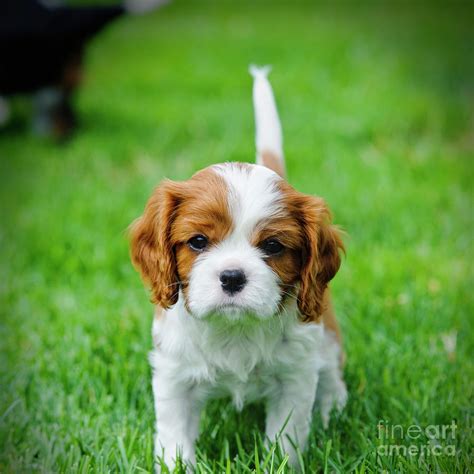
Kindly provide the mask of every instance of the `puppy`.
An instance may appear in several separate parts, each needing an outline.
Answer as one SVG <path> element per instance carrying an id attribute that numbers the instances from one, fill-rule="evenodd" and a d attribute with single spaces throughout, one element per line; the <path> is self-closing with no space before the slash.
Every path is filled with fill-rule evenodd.
<path id="1" fill-rule="evenodd" d="M 156 417 L 155 455 L 163 458 L 168 467 L 173 468 L 178 457 L 188 464 L 195 463 L 195 442 L 199 432 L 200 411 L 209 398 L 230 396 L 238 410 L 246 403 L 260 399 L 266 402 L 266 437 L 271 442 L 278 442 L 293 464 L 297 464 L 297 449 L 303 450 L 307 441 L 314 407 L 319 409 L 323 422 L 327 426 L 332 408 L 343 409 L 348 395 L 341 374 L 342 349 L 339 329 L 331 306 L 328 284 L 338 271 L 343 244 L 339 232 L 330 222 L 330 213 L 323 199 L 296 192 L 285 180 L 281 127 L 271 87 L 267 79 L 268 68 L 251 67 L 256 125 L 257 164 L 225 163 L 208 167 L 184 182 L 164 181 L 152 194 L 141 217 L 131 227 L 131 259 L 150 289 L 155 311 L 152 333 L 154 345 L 150 358 L 153 371 L 153 387 Z"/>

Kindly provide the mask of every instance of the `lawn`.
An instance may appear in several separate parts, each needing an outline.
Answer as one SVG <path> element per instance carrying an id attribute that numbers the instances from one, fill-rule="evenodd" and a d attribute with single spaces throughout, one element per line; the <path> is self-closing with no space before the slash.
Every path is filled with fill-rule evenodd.
<path id="1" fill-rule="evenodd" d="M 152 470 L 153 410 L 147 354 L 151 347 L 152 308 L 146 292 L 129 261 L 126 226 L 141 213 L 149 193 L 162 178 L 184 179 L 203 166 L 228 160 L 253 161 L 254 154 L 251 79 L 246 70 L 249 62 L 273 64 L 272 81 L 282 117 L 290 182 L 301 191 L 325 196 L 337 221 L 347 232 L 347 256 L 332 286 L 348 356 L 345 374 L 351 399 L 342 415 L 334 418 L 326 432 L 317 416 L 301 464 L 304 472 L 472 472 L 473 343 L 473 216 L 474 102 L 473 17 L 466 4 L 405 7 L 376 2 L 366 6 L 275 3 L 176 3 L 148 17 L 122 19 L 95 39 L 87 53 L 87 79 L 76 100 L 82 126 L 71 140 L 61 145 L 29 135 L 24 119 L 25 103 L 17 102 L 17 119 L 0 137 L 0 266 L 1 391 L 0 396 L 0 472 L 136 472 Z M 237 414 L 227 400 L 210 404 L 202 418 L 202 434 L 198 443 L 198 472 L 289 472 L 285 458 L 262 448 L 263 407 L 252 406 Z M 457 426 L 454 437 L 435 435 L 432 443 L 441 443 L 435 454 L 415 455 L 384 451 L 384 446 L 431 447 L 426 427 L 452 424 Z M 405 433 L 413 424 L 424 431 L 416 438 Z"/>

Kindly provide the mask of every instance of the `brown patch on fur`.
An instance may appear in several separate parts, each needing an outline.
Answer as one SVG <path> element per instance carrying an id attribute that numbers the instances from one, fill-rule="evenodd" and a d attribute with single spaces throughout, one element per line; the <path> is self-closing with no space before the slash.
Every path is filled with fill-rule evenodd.
<path id="1" fill-rule="evenodd" d="M 252 240 L 252 244 L 258 247 L 267 239 L 276 238 L 286 248 L 279 254 L 267 257 L 266 261 L 279 277 L 281 282 L 281 290 L 284 297 L 290 297 L 297 294 L 298 307 L 305 322 L 319 322 L 330 308 L 327 287 L 328 282 L 333 278 L 340 266 L 339 250 L 343 250 L 343 244 L 338 231 L 330 222 L 330 213 L 324 201 L 320 198 L 307 195 L 298 192 L 282 180 L 278 185 L 282 193 L 283 210 L 280 214 L 260 223 Z M 337 328 L 327 312 L 328 324 L 332 325 L 331 329 Z"/>
<path id="2" fill-rule="evenodd" d="M 326 329 L 330 330 L 334 334 L 336 339 L 341 346 L 342 342 L 342 337 L 339 325 L 337 321 L 331 300 L 329 289 L 325 291 L 324 299 L 325 305 L 325 310 L 322 315 L 322 321 Z"/>
<path id="3" fill-rule="evenodd" d="M 341 351 L 339 358 L 340 366 L 343 367 L 345 363 L 345 354 L 343 350 L 342 351 L 343 345 L 342 335 L 332 304 L 329 289 L 326 289 L 324 297 L 325 309 L 322 315 L 322 320 L 323 324 L 327 330 L 331 331 L 334 335 Z"/>
<path id="4" fill-rule="evenodd" d="M 227 186 L 223 178 L 217 174 L 209 167 L 195 174 L 190 180 L 182 182 L 165 181 L 154 191 L 147 204 L 143 216 L 136 220 L 131 229 L 131 255 L 132 261 L 141 274 L 143 279 L 151 288 L 152 302 L 166 309 L 176 303 L 180 288 L 186 291 L 188 284 L 189 273 L 198 254 L 188 247 L 187 243 L 194 235 L 203 234 L 208 238 L 211 245 L 220 241 L 231 231 L 232 220 L 228 210 L 227 199 Z"/>
<path id="5" fill-rule="evenodd" d="M 284 165 L 278 155 L 271 151 L 267 150 L 263 150 L 260 154 L 261 160 L 261 164 L 277 173 L 277 174 L 283 178 L 287 177 L 286 176 L 286 171 Z"/>
<path id="6" fill-rule="evenodd" d="M 298 235 L 293 230 L 291 234 L 299 236 L 294 240 L 301 242 L 301 266 L 299 270 L 300 283 L 298 297 L 298 307 L 305 321 L 319 322 L 326 308 L 328 300 L 324 297 L 328 283 L 334 277 L 338 270 L 341 262 L 339 252 L 345 249 L 338 229 L 331 224 L 331 214 L 326 204 L 322 198 L 310 196 L 298 192 L 285 182 L 281 180 L 278 184 L 282 193 L 285 206 L 295 221 L 294 228 L 298 229 Z M 290 233 L 288 228 L 285 232 Z"/>
<path id="7" fill-rule="evenodd" d="M 302 258 L 301 249 L 303 245 L 303 236 L 300 230 L 297 220 L 294 216 L 281 214 L 281 215 L 262 222 L 257 228 L 252 238 L 252 245 L 259 247 L 266 240 L 270 238 L 276 238 L 285 248 L 281 254 L 266 257 L 266 262 L 278 276 L 281 282 L 280 286 L 283 296 L 283 300 L 294 295 L 297 284 L 299 280 L 302 263 Z"/>

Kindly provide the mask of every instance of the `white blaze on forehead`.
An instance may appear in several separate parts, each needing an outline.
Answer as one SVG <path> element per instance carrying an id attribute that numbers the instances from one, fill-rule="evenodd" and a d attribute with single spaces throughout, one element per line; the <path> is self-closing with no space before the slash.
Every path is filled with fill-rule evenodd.
<path id="1" fill-rule="evenodd" d="M 224 178 L 228 186 L 228 202 L 234 225 L 233 234 L 250 236 L 255 227 L 261 220 L 278 214 L 282 209 L 280 192 L 276 184 L 281 178 L 273 171 L 263 166 L 250 164 L 225 163 L 212 168 Z"/>

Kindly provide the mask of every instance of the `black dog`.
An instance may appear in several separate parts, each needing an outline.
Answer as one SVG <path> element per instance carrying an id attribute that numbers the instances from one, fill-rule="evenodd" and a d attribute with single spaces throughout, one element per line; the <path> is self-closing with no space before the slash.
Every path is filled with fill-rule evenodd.
<path id="1" fill-rule="evenodd" d="M 33 124 L 35 131 L 41 134 L 51 134 L 62 138 L 72 131 L 77 122 L 71 105 L 71 96 L 80 83 L 84 48 L 89 40 L 113 20 L 127 13 L 143 13 L 166 3 L 162 0 L 130 0 L 122 5 L 81 7 L 47 7 L 35 0 L 0 0 L 0 94 L 5 96 L 21 93 L 35 93 L 35 103 L 36 109 Z"/>

